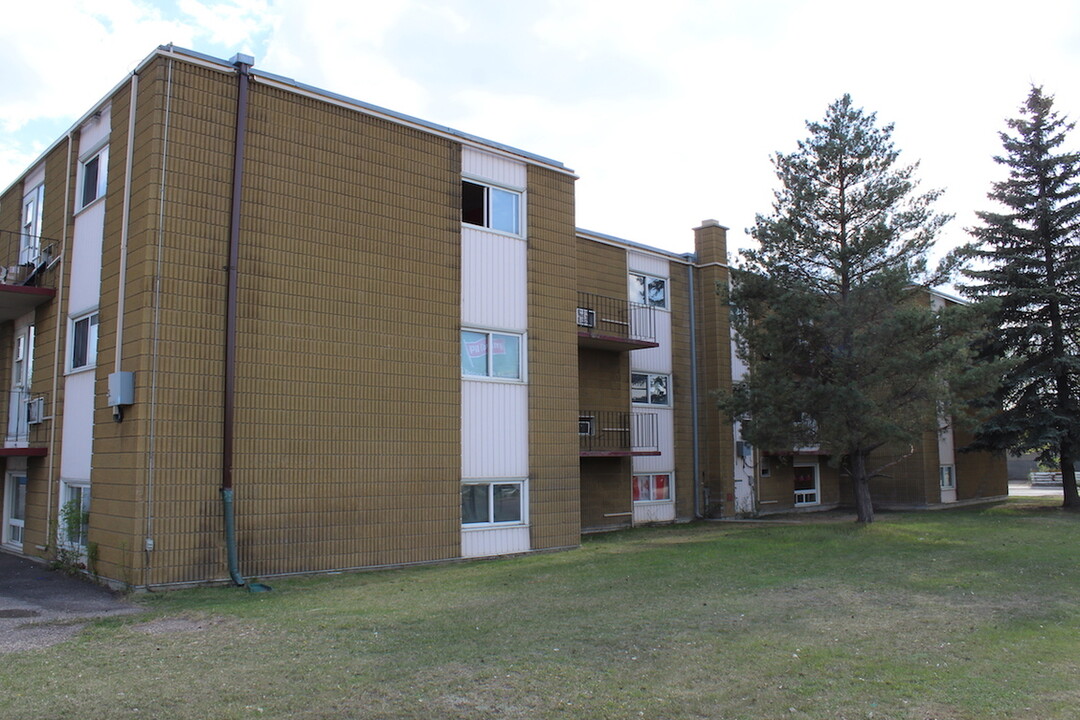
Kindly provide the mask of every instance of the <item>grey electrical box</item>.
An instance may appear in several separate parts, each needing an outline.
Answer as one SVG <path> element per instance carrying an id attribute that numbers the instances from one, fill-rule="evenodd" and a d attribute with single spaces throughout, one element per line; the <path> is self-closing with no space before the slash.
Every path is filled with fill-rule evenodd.
<path id="1" fill-rule="evenodd" d="M 134 372 L 126 371 L 110 373 L 108 377 L 108 406 L 113 407 L 124 405 L 132 405 L 134 402 Z"/>

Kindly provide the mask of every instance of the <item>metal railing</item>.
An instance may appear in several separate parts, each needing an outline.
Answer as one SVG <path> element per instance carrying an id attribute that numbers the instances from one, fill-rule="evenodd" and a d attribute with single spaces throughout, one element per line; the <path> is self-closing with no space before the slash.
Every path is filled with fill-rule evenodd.
<path id="1" fill-rule="evenodd" d="M 4 447 L 27 447 L 44 441 L 44 433 L 40 431 L 47 418 L 46 413 L 49 409 L 44 394 L 36 394 L 26 390 L 14 389 L 6 392 L 0 392 L 0 398 L 6 411 L 6 419 L 4 438 Z"/>
<path id="2" fill-rule="evenodd" d="M 0 230 L 0 285 L 26 285 L 40 287 L 51 287 L 53 282 L 46 271 L 53 257 L 58 243 L 51 239 L 8 230 Z"/>
<path id="3" fill-rule="evenodd" d="M 643 342 L 655 342 L 656 335 L 655 322 L 655 308 L 619 299 L 583 292 L 578 292 L 577 324 L 580 331 L 587 331 L 591 334 L 609 338 Z"/>
<path id="4" fill-rule="evenodd" d="M 629 454 L 659 451 L 657 414 L 613 411 L 579 411 L 579 450 L 583 453 L 592 453 Z"/>

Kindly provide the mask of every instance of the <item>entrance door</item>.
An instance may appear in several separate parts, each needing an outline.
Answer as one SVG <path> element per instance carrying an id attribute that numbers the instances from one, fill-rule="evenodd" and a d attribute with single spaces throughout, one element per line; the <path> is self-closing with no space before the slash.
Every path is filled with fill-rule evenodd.
<path id="1" fill-rule="evenodd" d="M 16 548 L 21 549 L 23 543 L 26 502 L 27 479 L 25 475 L 14 473 L 7 473 L 5 485 L 3 534 L 3 544 Z"/>
<path id="2" fill-rule="evenodd" d="M 797 506 L 816 505 L 820 503 L 820 492 L 817 469 L 817 465 L 793 465 L 794 487 L 794 504 Z"/>
<path id="3" fill-rule="evenodd" d="M 8 447 L 26 447 L 29 437 L 28 412 L 29 392 L 33 361 L 34 325 L 27 325 L 16 329 L 14 340 L 8 426 L 6 437 Z"/>

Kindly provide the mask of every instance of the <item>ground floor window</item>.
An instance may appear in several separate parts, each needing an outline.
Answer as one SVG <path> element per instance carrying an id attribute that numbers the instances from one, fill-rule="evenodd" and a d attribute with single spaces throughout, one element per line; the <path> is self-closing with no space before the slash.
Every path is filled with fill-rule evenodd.
<path id="1" fill-rule="evenodd" d="M 87 540 L 90 506 L 90 488 L 88 483 L 77 483 L 64 481 L 61 498 L 59 530 L 59 540 L 70 547 L 85 548 L 87 544 Z"/>
<path id="2" fill-rule="evenodd" d="M 795 506 L 806 505 L 815 505 L 820 503 L 820 490 L 816 465 L 793 465 L 794 485 L 794 502 Z"/>
<path id="3" fill-rule="evenodd" d="M 633 502 L 664 501 L 671 500 L 671 474 L 666 472 L 661 474 L 639 474 L 633 476 Z"/>
<path id="4" fill-rule="evenodd" d="M 947 490 L 955 489 L 955 473 L 953 465 L 943 465 L 939 467 L 940 489 Z"/>
<path id="5" fill-rule="evenodd" d="M 463 482 L 461 490 L 461 503 L 462 525 L 467 526 L 517 524 L 524 522 L 525 514 L 525 480 L 501 480 L 468 480 Z"/>
<path id="6" fill-rule="evenodd" d="M 21 474 L 7 473 L 4 501 L 4 515 L 3 542 L 8 545 L 19 546 L 23 545 L 27 487 L 27 477 Z"/>

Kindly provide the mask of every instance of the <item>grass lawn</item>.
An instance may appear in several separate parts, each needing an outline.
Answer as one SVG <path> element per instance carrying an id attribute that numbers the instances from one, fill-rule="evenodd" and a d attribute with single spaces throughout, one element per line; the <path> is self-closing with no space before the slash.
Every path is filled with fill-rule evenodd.
<path id="1" fill-rule="evenodd" d="M 392 571 L 275 580 L 272 593 L 251 594 L 232 588 L 209 588 L 138 596 L 148 615 L 99 623 L 65 644 L 0 657 L 0 718 L 655 718 L 901 718 L 905 719 L 1080 718 L 1080 517 L 1063 514 L 1052 500 L 1025 499 L 977 509 L 881 514 L 869 528 L 829 519 L 798 524 L 700 524 L 629 531 L 587 538 L 580 550 Z"/>

